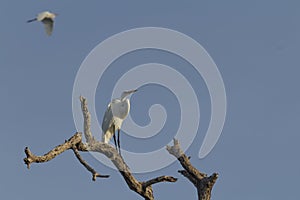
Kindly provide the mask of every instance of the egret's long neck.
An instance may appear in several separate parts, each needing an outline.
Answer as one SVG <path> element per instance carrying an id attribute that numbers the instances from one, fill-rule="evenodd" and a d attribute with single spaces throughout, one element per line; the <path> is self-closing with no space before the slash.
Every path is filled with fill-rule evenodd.
<path id="1" fill-rule="evenodd" d="M 124 93 L 122 93 L 121 98 L 122 103 L 124 101 L 125 101 L 126 98 L 128 94 Z"/>
<path id="2" fill-rule="evenodd" d="M 123 99 L 125 100 L 121 101 L 121 106 L 119 108 L 120 116 L 118 116 L 122 119 L 125 119 L 127 116 L 129 112 L 130 108 L 130 103 L 129 99 Z"/>

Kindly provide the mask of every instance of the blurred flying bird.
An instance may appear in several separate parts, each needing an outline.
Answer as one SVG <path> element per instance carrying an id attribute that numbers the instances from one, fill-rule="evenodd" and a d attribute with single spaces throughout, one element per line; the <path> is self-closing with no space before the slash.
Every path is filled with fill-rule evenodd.
<path id="1" fill-rule="evenodd" d="M 29 23 L 35 21 L 40 21 L 44 24 L 45 30 L 48 36 L 50 36 L 52 33 L 53 29 L 54 19 L 57 15 L 57 14 L 49 12 L 50 11 L 45 11 L 40 13 L 39 13 L 36 18 L 29 20 L 26 22 Z"/>

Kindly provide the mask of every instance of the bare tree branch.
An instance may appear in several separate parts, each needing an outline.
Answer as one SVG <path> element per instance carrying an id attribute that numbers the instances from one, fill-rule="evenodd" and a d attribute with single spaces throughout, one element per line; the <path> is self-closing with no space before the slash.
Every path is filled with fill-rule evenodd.
<path id="1" fill-rule="evenodd" d="M 98 152 L 105 155 L 106 157 L 110 159 L 115 166 L 123 177 L 129 188 L 139 194 L 143 197 L 148 200 L 152 200 L 154 199 L 153 192 L 151 185 L 160 182 L 176 182 L 177 179 L 173 177 L 169 176 L 158 177 L 150 180 L 148 183 L 148 181 L 142 182 L 138 181 L 132 174 L 128 166 L 120 155 L 114 147 L 108 144 L 96 141 L 94 141 L 88 145 L 87 150 L 93 152 Z"/>
<path id="2" fill-rule="evenodd" d="M 81 108 L 83 113 L 84 123 L 84 133 L 87 143 L 89 143 L 95 140 L 94 137 L 93 137 L 90 129 L 91 125 L 91 116 L 88 110 L 87 101 L 83 96 L 80 96 Z"/>
<path id="3" fill-rule="evenodd" d="M 171 146 L 168 146 L 166 147 L 168 152 L 177 158 L 180 162 L 183 168 L 192 176 L 197 179 L 200 179 L 204 177 L 206 177 L 208 176 L 204 173 L 199 172 L 190 162 L 190 161 L 189 157 L 186 156 L 181 149 L 179 143 L 179 141 L 175 139 L 173 139 L 174 145 L 170 147 Z"/>
<path id="4" fill-rule="evenodd" d="M 77 133 L 64 143 L 55 147 L 55 148 L 50 151 L 42 156 L 36 156 L 32 153 L 31 152 L 27 146 L 25 149 L 25 153 L 27 157 L 28 158 L 24 158 L 24 161 L 27 166 L 28 170 L 30 168 L 30 164 L 34 162 L 37 163 L 47 162 L 51 160 L 57 156 L 58 155 L 71 148 L 73 147 L 71 146 L 78 144 L 80 141 L 81 143 L 81 133 L 78 133 L 77 131 Z"/>
<path id="5" fill-rule="evenodd" d="M 95 181 L 96 179 L 96 177 L 104 178 L 108 178 L 110 176 L 108 175 L 101 175 L 94 170 L 88 163 L 84 160 L 83 159 L 79 153 L 79 152 L 76 146 L 73 146 L 72 149 L 75 155 L 80 162 L 86 169 L 92 173 L 92 180 Z"/>
<path id="6" fill-rule="evenodd" d="M 189 157 L 187 157 L 181 149 L 178 140 L 174 139 L 174 145 L 172 146 L 167 146 L 166 148 L 169 153 L 177 158 L 185 170 L 179 170 L 178 172 L 180 173 L 191 181 L 197 189 L 198 197 L 199 200 L 210 200 L 211 196 L 211 191 L 218 177 L 218 176 L 217 172 L 208 177 L 206 174 L 199 171 L 194 167 L 192 165 L 190 162 Z"/>
<path id="7" fill-rule="evenodd" d="M 107 178 L 110 176 L 106 175 L 101 175 L 98 173 L 91 167 L 87 164 L 87 162 L 83 160 L 78 151 L 77 146 L 83 151 L 86 151 L 86 145 L 85 145 L 81 142 L 82 138 L 81 133 L 75 133 L 70 139 L 65 141 L 66 142 L 62 144 L 57 146 L 53 149 L 47 153 L 42 156 L 37 156 L 32 153 L 27 146 L 25 149 L 25 153 L 27 156 L 24 160 L 25 164 L 26 164 L 28 169 L 30 168 L 30 164 L 34 162 L 37 163 L 47 162 L 53 159 L 58 155 L 62 153 L 67 150 L 72 149 L 77 158 L 80 162 L 87 170 L 91 172 L 93 176 L 92 180 L 95 181 L 97 176 L 98 177 L 103 178 Z"/>
<path id="8" fill-rule="evenodd" d="M 177 180 L 178 179 L 170 176 L 159 176 L 161 177 L 157 177 L 142 183 L 143 187 L 145 188 L 151 185 L 162 182 L 176 182 Z"/>
<path id="9" fill-rule="evenodd" d="M 141 195 L 143 197 L 148 200 L 154 200 L 153 191 L 151 185 L 159 182 L 176 182 L 177 180 L 176 178 L 169 176 L 163 176 L 152 179 L 148 181 L 143 182 L 139 182 L 131 173 L 129 168 L 123 159 L 118 153 L 115 148 L 108 144 L 103 143 L 95 140 L 88 144 L 83 144 L 81 140 L 81 133 L 77 133 L 73 136 L 63 144 L 59 145 L 50 151 L 46 154 L 42 156 L 37 156 L 30 152 L 29 148 L 26 147 L 25 152 L 28 157 L 23 159 L 28 166 L 33 162 L 38 163 L 46 162 L 54 158 L 59 154 L 69 149 L 73 149 L 74 152 L 79 161 L 85 166 L 85 168 L 93 174 L 93 180 L 97 177 L 106 178 L 109 176 L 105 175 L 100 175 L 81 158 L 78 151 L 88 151 L 101 153 L 111 160 L 123 177 L 130 189 Z"/>
<path id="10" fill-rule="evenodd" d="M 196 188 L 197 186 L 197 184 L 198 182 L 196 178 L 190 174 L 185 170 L 178 170 L 179 174 L 180 173 L 187 178 L 193 183 Z"/>
<path id="11" fill-rule="evenodd" d="M 107 178 L 109 175 L 101 175 L 96 172 L 93 168 L 84 161 L 78 151 L 84 151 L 97 152 L 103 154 L 112 161 L 115 166 L 123 177 L 129 188 L 139 194 L 147 200 L 154 200 L 152 185 L 153 184 L 161 182 L 175 182 L 178 180 L 176 178 L 169 176 L 162 176 L 143 182 L 138 181 L 132 174 L 129 168 L 121 156 L 116 150 L 115 148 L 108 144 L 102 142 L 96 141 L 91 132 L 90 129 L 91 120 L 89 110 L 88 112 L 87 102 L 85 98 L 81 96 L 80 98 L 81 104 L 84 120 L 84 134 L 87 142 L 85 145 L 82 141 L 82 133 L 77 133 L 64 143 L 55 147 L 55 148 L 42 156 L 37 156 L 32 153 L 27 146 L 25 149 L 25 153 L 27 157 L 23 160 L 29 169 L 31 163 L 37 163 L 46 162 L 54 158 L 58 155 L 62 153 L 67 150 L 72 149 L 80 163 L 89 171 L 93 174 L 93 181 L 98 177 Z"/>

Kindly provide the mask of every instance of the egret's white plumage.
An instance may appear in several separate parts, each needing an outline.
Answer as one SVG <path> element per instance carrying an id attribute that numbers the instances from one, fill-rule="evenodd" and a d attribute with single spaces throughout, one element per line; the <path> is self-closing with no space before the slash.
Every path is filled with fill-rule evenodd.
<path id="1" fill-rule="evenodd" d="M 114 137 L 116 148 L 119 148 L 119 152 L 120 150 L 119 137 L 120 133 L 119 133 L 123 122 L 129 113 L 130 109 L 130 102 L 128 98 L 125 98 L 128 96 L 133 93 L 137 91 L 138 90 L 132 90 L 128 91 L 124 91 L 121 96 L 121 98 L 114 99 L 110 102 L 106 111 L 103 118 L 102 127 L 102 132 L 103 130 L 102 137 L 102 142 L 107 143 L 109 142 L 112 137 Z M 115 131 L 118 131 L 118 145 L 117 147 L 115 136 Z"/>
<path id="2" fill-rule="evenodd" d="M 48 36 L 49 34 L 49 37 L 52 33 L 53 29 L 54 19 L 57 15 L 57 14 L 49 12 L 50 11 L 46 11 L 39 13 L 36 18 L 29 20 L 26 22 L 40 21 L 44 24 L 45 30 Z"/>

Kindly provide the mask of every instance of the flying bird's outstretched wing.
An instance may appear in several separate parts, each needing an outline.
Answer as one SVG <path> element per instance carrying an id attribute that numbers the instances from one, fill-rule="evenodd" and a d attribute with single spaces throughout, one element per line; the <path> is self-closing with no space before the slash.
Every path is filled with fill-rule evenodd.
<path id="1" fill-rule="evenodd" d="M 44 18 L 42 21 L 44 25 L 45 29 L 46 32 L 49 37 L 51 34 L 52 34 L 54 21 L 50 18 Z"/>
<path id="2" fill-rule="evenodd" d="M 114 121 L 113 120 L 113 113 L 111 108 L 111 104 L 109 104 L 107 109 L 104 115 L 102 123 L 102 132 L 103 130 L 102 140 L 103 142 L 108 143 L 110 139 L 113 135 L 115 133 L 111 132 L 114 130 L 112 130 L 112 126 Z"/>

